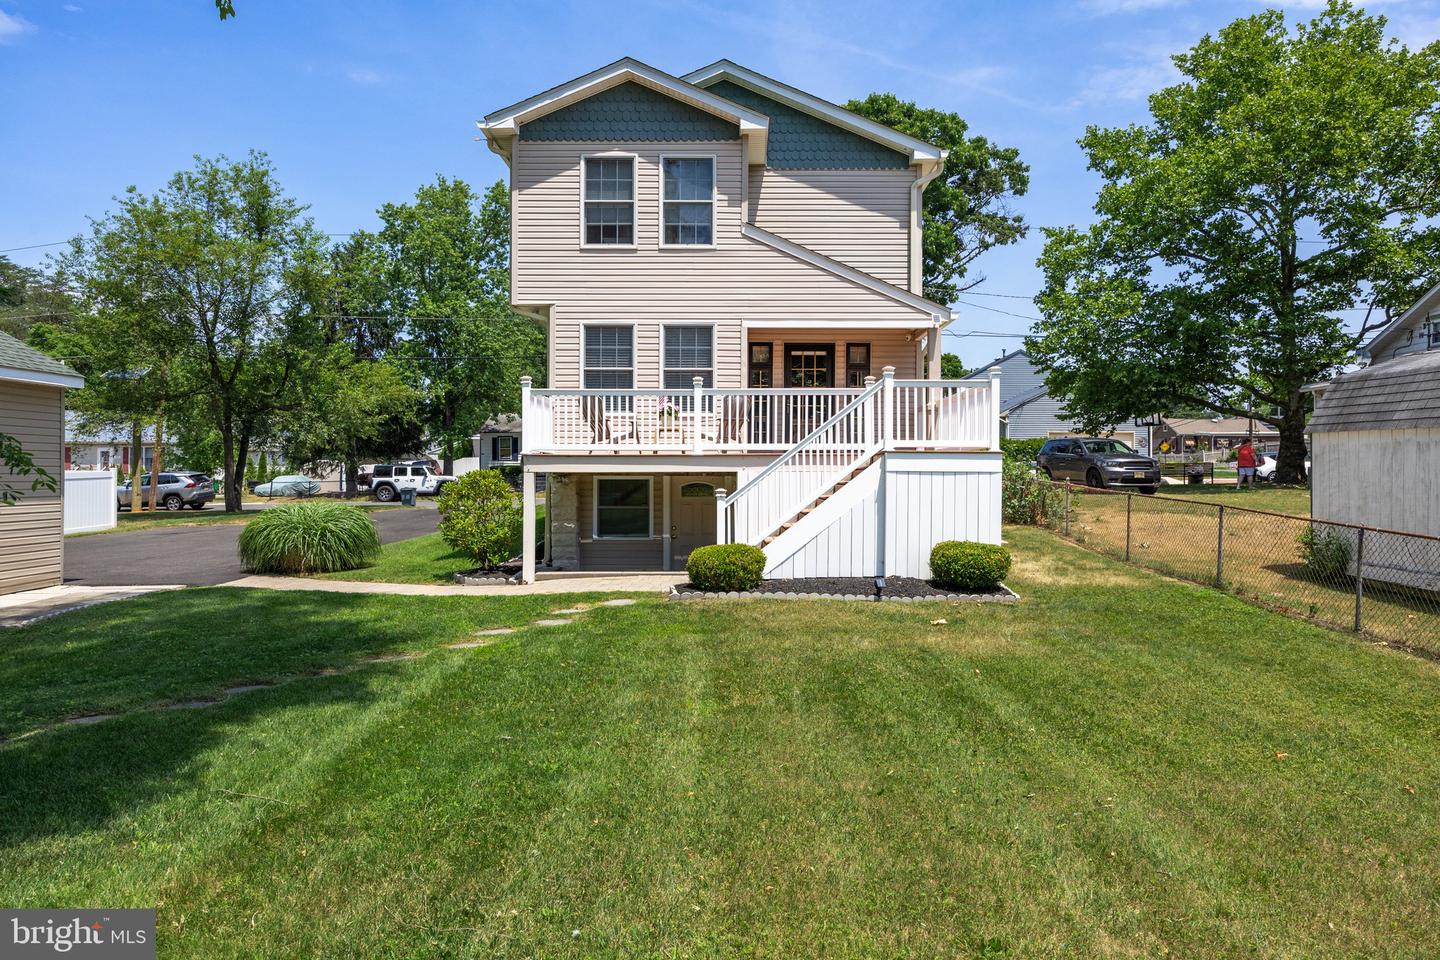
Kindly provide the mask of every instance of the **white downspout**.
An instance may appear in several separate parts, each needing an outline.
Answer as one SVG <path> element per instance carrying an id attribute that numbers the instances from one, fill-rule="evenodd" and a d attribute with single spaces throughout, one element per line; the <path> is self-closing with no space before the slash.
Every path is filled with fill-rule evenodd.
<path id="1" fill-rule="evenodd" d="M 941 151 L 941 159 L 930 173 L 917 177 L 911 188 L 910 217 L 909 269 L 910 292 L 923 297 L 923 220 L 922 211 L 924 190 L 927 185 L 941 175 L 944 169 L 944 162 L 948 155 L 948 151 Z"/>

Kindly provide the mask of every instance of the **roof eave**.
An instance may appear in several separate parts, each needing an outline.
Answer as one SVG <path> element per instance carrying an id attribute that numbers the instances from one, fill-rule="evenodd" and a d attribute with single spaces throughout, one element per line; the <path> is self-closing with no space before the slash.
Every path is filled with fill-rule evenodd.
<path id="1" fill-rule="evenodd" d="M 702 88 L 726 78 L 802 111 L 822 118 L 854 133 L 909 155 L 912 163 L 920 166 L 922 176 L 939 170 L 948 155 L 948 151 L 938 146 L 915 138 L 784 83 L 756 72 L 725 58 L 685 75 L 682 80 Z"/>
<path id="2" fill-rule="evenodd" d="M 0 367 L 0 381 L 14 382 L 32 385 L 77 389 L 84 386 L 84 378 L 76 374 L 64 374 L 52 372 L 37 371 L 11 367 Z"/>

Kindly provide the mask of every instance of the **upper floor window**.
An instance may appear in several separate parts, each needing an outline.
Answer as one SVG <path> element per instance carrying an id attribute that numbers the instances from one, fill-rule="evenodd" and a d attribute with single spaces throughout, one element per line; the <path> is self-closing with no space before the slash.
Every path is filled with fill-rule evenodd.
<path id="1" fill-rule="evenodd" d="M 583 191 L 582 195 L 584 244 L 633 246 L 635 223 L 635 158 L 631 156 L 616 157 L 583 157 Z"/>
<path id="2" fill-rule="evenodd" d="M 661 242 L 663 246 L 714 245 L 714 159 L 710 157 L 696 158 L 674 158 L 666 157 L 661 159 L 662 177 L 662 233 Z"/>
<path id="3" fill-rule="evenodd" d="M 692 388 L 694 377 L 702 377 L 704 387 L 712 387 L 713 375 L 713 328 L 709 326 L 686 325 L 664 327 L 664 358 L 663 387 L 668 390 Z"/>
<path id="4" fill-rule="evenodd" d="M 1440 316 L 1431 316 L 1427 326 L 1427 349 L 1440 348 Z"/>
<path id="5" fill-rule="evenodd" d="M 632 389 L 634 384 L 633 328 L 628 326 L 587 326 L 584 330 L 583 358 L 584 364 L 583 378 L 585 389 Z"/>

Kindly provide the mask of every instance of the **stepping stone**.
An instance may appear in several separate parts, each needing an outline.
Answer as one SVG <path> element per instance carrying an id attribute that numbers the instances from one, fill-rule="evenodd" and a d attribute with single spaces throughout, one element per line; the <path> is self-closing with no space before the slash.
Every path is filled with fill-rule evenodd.
<path id="1" fill-rule="evenodd" d="M 632 598 L 619 598 L 601 601 L 601 606 L 614 607 L 621 607 L 635 604 L 637 601 Z"/>
<path id="2" fill-rule="evenodd" d="M 548 627 L 566 625 L 574 622 L 570 619 L 562 618 L 539 619 L 533 622 L 534 626 Z"/>
<path id="3" fill-rule="evenodd" d="M 241 685 L 225 688 L 223 691 L 227 696 L 231 696 L 256 691 L 270 689 L 277 685 L 268 683 L 263 683 L 259 684 Z"/>
<path id="4" fill-rule="evenodd" d="M 579 614 L 585 612 L 585 608 L 567 608 L 554 611 L 552 613 L 563 615 L 570 615 Z"/>
<path id="5" fill-rule="evenodd" d="M 475 631 L 473 636 L 496 636 L 510 634 L 515 632 L 514 628 L 508 627 L 498 627 Z"/>
<path id="6" fill-rule="evenodd" d="M 102 721 L 110 719 L 119 715 L 115 714 L 106 713 L 102 714 L 84 715 L 71 718 L 64 721 L 66 724 L 79 725 L 88 725 L 98 723 Z"/>
<path id="7" fill-rule="evenodd" d="M 403 661 L 415 659 L 422 655 L 418 652 L 392 652 L 364 658 L 367 662 L 378 663 Z"/>
<path id="8" fill-rule="evenodd" d="M 193 701 L 174 703 L 166 706 L 165 709 L 170 710 L 181 710 L 200 709 L 217 705 L 222 701 L 216 700 L 199 700 Z"/>
<path id="9" fill-rule="evenodd" d="M 478 639 L 476 640 L 458 642 L 446 645 L 448 649 L 468 649 L 486 646 L 490 645 L 493 641 L 486 639 Z"/>

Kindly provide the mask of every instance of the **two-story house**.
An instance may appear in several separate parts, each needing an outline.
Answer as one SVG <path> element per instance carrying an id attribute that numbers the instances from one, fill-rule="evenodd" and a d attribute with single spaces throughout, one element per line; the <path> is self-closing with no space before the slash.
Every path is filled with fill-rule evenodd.
<path id="1" fill-rule="evenodd" d="M 928 548 L 939 539 L 999 539 L 998 381 L 939 382 L 940 335 L 951 311 L 922 297 L 920 195 L 942 169 L 945 151 L 725 60 L 679 78 L 627 58 L 492 113 L 480 123 L 488 146 L 509 164 L 512 208 L 511 302 L 548 331 L 548 388 L 522 387 L 524 499 L 528 530 L 535 510 L 534 474 L 547 475 L 544 562 L 565 570 L 679 570 L 694 547 L 719 541 L 763 545 L 772 576 L 928 575 Z M 539 557 L 528 543 L 523 576 L 532 580 Z"/>

